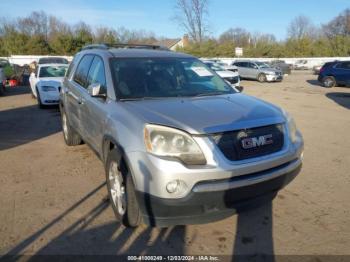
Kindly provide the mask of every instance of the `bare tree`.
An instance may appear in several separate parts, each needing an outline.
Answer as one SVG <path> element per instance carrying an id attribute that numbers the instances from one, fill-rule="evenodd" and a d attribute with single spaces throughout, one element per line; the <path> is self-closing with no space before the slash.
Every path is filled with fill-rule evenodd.
<path id="1" fill-rule="evenodd" d="M 229 29 L 220 35 L 219 40 L 220 43 L 223 43 L 227 42 L 232 43 L 236 46 L 239 47 L 245 47 L 249 45 L 250 44 L 251 34 L 246 30 L 242 28 L 231 28 Z"/>
<path id="2" fill-rule="evenodd" d="M 296 39 L 301 39 L 305 37 L 309 37 L 312 36 L 314 28 L 315 28 L 311 21 L 308 17 L 301 15 L 292 20 L 288 28 L 288 34 L 289 38 Z"/>
<path id="3" fill-rule="evenodd" d="M 175 8 L 176 10 L 176 14 L 174 18 L 179 24 L 189 35 L 195 42 L 199 43 L 203 41 L 205 35 L 208 31 L 208 25 L 206 19 L 208 15 L 208 0 L 177 0 Z"/>
<path id="4" fill-rule="evenodd" d="M 336 17 L 323 27 L 323 29 L 327 37 L 331 39 L 337 35 L 346 36 L 350 36 L 350 9 L 346 9 L 346 10 Z"/>

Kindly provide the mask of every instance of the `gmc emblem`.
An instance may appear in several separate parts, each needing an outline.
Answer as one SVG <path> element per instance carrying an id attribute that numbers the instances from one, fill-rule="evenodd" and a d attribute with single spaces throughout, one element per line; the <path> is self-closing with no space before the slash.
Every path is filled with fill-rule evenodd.
<path id="1" fill-rule="evenodd" d="M 265 135 L 257 137 L 245 138 L 241 140 L 242 148 L 245 149 L 249 149 L 258 147 L 271 144 L 273 143 L 273 138 L 272 134 L 267 134 L 269 135 Z"/>

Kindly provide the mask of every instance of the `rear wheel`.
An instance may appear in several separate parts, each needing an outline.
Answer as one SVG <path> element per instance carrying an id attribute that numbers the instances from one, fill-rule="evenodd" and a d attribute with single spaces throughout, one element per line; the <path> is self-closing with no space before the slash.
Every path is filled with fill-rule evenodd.
<path id="1" fill-rule="evenodd" d="M 259 73 L 258 79 L 259 83 L 260 81 L 261 83 L 266 82 L 267 78 L 266 80 L 266 75 L 262 73 L 260 75 Z"/>
<path id="2" fill-rule="evenodd" d="M 80 145 L 82 141 L 81 137 L 80 136 L 70 125 L 67 118 L 66 114 L 63 109 L 61 115 L 62 126 L 65 143 L 69 146 L 73 146 Z"/>
<path id="3" fill-rule="evenodd" d="M 132 177 L 127 167 L 123 163 L 120 159 L 120 155 L 116 149 L 113 149 L 108 155 L 107 159 L 106 168 L 106 177 L 108 193 L 109 197 L 114 213 L 116 217 L 124 226 L 129 227 L 136 227 L 141 224 L 142 220 L 141 212 L 136 198 L 135 187 L 133 182 Z"/>
<path id="4" fill-rule="evenodd" d="M 329 88 L 331 88 L 335 86 L 336 85 L 336 81 L 334 77 L 330 76 L 327 77 L 326 76 L 323 80 L 323 83 L 324 87 Z"/>

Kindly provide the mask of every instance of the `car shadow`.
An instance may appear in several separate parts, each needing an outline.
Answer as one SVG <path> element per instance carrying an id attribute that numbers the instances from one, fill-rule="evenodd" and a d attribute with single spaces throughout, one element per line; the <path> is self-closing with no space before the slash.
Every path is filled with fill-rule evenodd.
<path id="1" fill-rule="evenodd" d="M 76 258 L 85 261 L 100 259 L 102 261 L 114 258 L 109 256 L 120 255 L 124 256 L 129 255 L 172 255 L 184 254 L 185 226 L 180 226 L 165 228 L 156 228 L 141 226 L 137 229 L 127 228 L 123 226 L 112 218 L 112 222 L 105 223 L 94 227 L 92 223 L 96 221 L 105 211 L 110 206 L 107 197 L 87 212 L 84 208 L 94 195 L 103 188 L 105 187 L 105 182 L 97 187 L 45 226 L 21 242 L 6 253 L 3 258 L 13 261 L 18 260 L 26 250 L 31 248 L 40 242 L 46 232 L 56 225 L 61 223 L 69 215 L 74 211 L 78 211 L 85 214 L 78 218 L 60 234 L 51 240 L 37 251 L 27 261 L 37 261 L 37 257 L 44 261 L 51 260 L 52 255 L 59 255 L 64 262 L 66 258 L 69 261 Z"/>
<path id="2" fill-rule="evenodd" d="M 31 92 L 31 90 L 29 86 L 17 86 L 15 87 L 6 87 L 5 90 L 4 97 L 9 96 L 13 96 L 26 94 L 30 94 Z"/>
<path id="3" fill-rule="evenodd" d="M 340 92 L 331 92 L 326 94 L 327 97 L 335 102 L 341 106 L 345 108 L 350 109 L 350 93 Z"/>
<path id="4" fill-rule="evenodd" d="M 273 238 L 273 222 L 272 201 L 267 201 L 266 203 L 257 207 L 245 210 L 242 210 L 237 213 L 237 220 L 236 233 L 233 248 L 233 253 L 232 262 L 260 261 L 273 262 L 275 261 Z"/>
<path id="5" fill-rule="evenodd" d="M 321 87 L 323 87 L 321 83 L 317 80 L 307 80 L 305 81 L 311 85 Z"/>
<path id="6" fill-rule="evenodd" d="M 11 109 L 0 111 L 0 151 L 8 149 L 28 143 L 51 135 L 61 131 L 59 107 L 55 107 L 43 110 L 39 109 L 37 105 L 32 105 L 24 107 Z"/>

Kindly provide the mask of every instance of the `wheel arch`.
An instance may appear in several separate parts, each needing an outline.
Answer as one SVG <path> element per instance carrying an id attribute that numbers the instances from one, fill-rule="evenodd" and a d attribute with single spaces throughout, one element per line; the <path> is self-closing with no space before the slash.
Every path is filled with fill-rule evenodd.
<path id="1" fill-rule="evenodd" d="M 118 165 L 122 166 L 125 165 L 128 170 L 129 171 L 135 186 L 136 186 L 136 181 L 134 177 L 134 173 L 132 169 L 132 167 L 123 147 L 116 140 L 116 139 L 109 135 L 105 135 L 103 139 L 102 150 L 102 160 L 104 164 L 104 165 L 106 169 L 107 160 L 109 152 L 115 149 L 117 150 L 118 154 L 119 161 Z"/>

